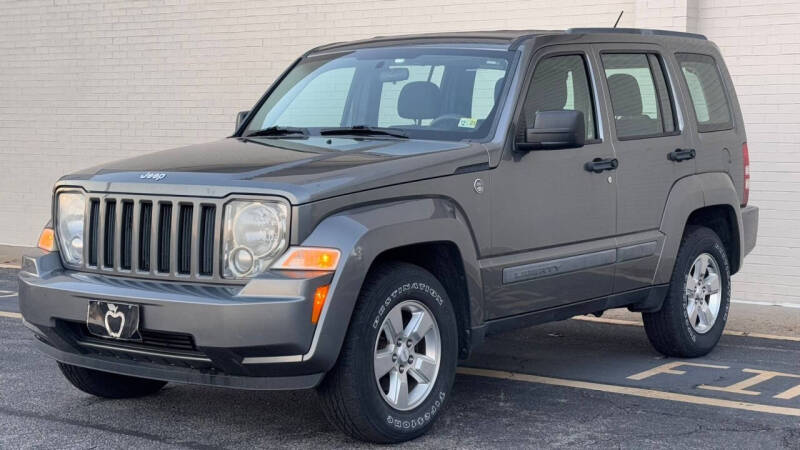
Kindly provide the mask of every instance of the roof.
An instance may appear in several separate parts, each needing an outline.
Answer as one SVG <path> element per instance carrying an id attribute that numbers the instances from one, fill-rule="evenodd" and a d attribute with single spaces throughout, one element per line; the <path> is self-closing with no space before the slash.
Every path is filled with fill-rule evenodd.
<path id="1" fill-rule="evenodd" d="M 563 34 L 565 31 L 543 30 L 497 30 L 493 31 L 452 32 L 438 33 L 431 33 L 389 36 L 378 36 L 367 39 L 345 42 L 340 42 L 323 45 L 312 49 L 309 53 L 349 47 L 357 47 L 380 46 L 390 44 L 415 43 L 483 43 L 509 45 L 519 39 L 541 35 Z"/>
<path id="2" fill-rule="evenodd" d="M 565 30 L 505 30 L 460 32 L 432 33 L 390 36 L 381 36 L 360 40 L 327 44 L 312 49 L 308 53 L 337 49 L 382 46 L 407 43 L 482 43 L 506 45 L 512 47 L 519 44 L 525 40 L 539 36 L 573 34 L 590 35 L 601 34 L 653 36 L 675 37 L 708 40 L 704 35 L 665 30 L 626 28 L 573 28 Z"/>

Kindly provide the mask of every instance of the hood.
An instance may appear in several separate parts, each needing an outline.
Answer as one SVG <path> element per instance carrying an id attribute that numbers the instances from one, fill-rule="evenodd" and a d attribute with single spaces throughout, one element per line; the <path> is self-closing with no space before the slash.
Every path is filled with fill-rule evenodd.
<path id="1" fill-rule="evenodd" d="M 488 154 L 483 144 L 402 139 L 389 139 L 326 137 L 313 136 L 306 139 L 252 139 L 230 138 L 211 143 L 182 147 L 100 165 L 62 178 L 60 185 L 78 184 L 90 191 L 185 195 L 219 197 L 232 193 L 254 193 L 282 195 L 295 205 L 338 195 L 423 179 L 449 175 L 488 164 Z"/>

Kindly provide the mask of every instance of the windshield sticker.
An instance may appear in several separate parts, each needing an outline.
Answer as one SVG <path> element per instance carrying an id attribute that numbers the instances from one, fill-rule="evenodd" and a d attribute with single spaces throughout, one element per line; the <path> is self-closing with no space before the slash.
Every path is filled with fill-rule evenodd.
<path id="1" fill-rule="evenodd" d="M 477 126 L 477 122 L 478 120 L 474 118 L 461 118 L 458 123 L 458 127 L 463 128 L 474 128 Z"/>

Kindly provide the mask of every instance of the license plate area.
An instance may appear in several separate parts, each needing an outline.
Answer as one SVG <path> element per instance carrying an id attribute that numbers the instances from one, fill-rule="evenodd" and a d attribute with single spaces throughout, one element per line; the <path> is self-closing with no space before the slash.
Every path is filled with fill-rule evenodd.
<path id="1" fill-rule="evenodd" d="M 90 300 L 88 305 L 87 322 L 88 331 L 93 335 L 104 338 L 110 339 L 132 341 L 142 341 L 139 329 L 140 317 L 140 309 L 139 305 L 95 300 Z"/>

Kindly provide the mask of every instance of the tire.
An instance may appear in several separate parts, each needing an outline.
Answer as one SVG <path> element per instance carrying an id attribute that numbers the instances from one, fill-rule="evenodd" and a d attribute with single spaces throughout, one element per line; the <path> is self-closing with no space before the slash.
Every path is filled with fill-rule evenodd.
<path id="1" fill-rule="evenodd" d="M 74 386 L 84 392 L 95 396 L 114 399 L 133 398 L 154 394 L 168 383 L 164 381 L 145 379 L 99 371 L 58 362 L 59 368 L 66 379 Z"/>
<path id="2" fill-rule="evenodd" d="M 715 347 L 723 332 L 728 316 L 730 305 L 730 265 L 724 245 L 715 232 L 706 227 L 690 226 L 686 230 L 679 249 L 667 294 L 661 309 L 657 312 L 643 314 L 644 328 L 653 347 L 666 356 L 691 358 L 706 355 Z M 714 290 L 712 272 L 717 272 L 719 286 Z M 709 320 L 706 314 L 714 310 L 717 303 L 718 305 L 714 320 Z M 688 280 L 701 278 L 702 283 Z M 704 258 L 707 269 L 702 270 Z M 719 296 L 711 293 L 717 289 Z M 702 291 L 704 285 L 708 291 Z"/>
<path id="3" fill-rule="evenodd" d="M 360 293 L 338 361 L 317 389 L 325 415 L 330 422 L 346 434 L 358 440 L 384 444 L 408 441 L 424 434 L 441 413 L 449 397 L 455 375 L 459 347 L 455 312 L 443 286 L 432 274 L 417 266 L 405 263 L 388 263 L 371 272 Z M 409 353 L 403 353 L 403 343 L 389 342 L 389 334 L 405 336 L 426 313 L 433 318 L 438 332 L 430 331 L 414 345 L 406 342 Z M 406 374 L 408 390 L 407 402 L 403 402 L 403 395 L 394 395 L 392 380 L 400 379 L 402 373 Z M 399 309 L 402 319 L 403 333 L 390 333 L 396 327 L 390 326 Z M 379 363 L 379 352 L 399 357 L 387 366 Z M 391 367 L 385 376 L 376 375 L 378 366 Z M 431 369 L 434 353 L 439 355 L 438 371 Z M 416 362 L 405 360 L 407 354 L 416 355 Z M 428 383 L 417 382 L 420 379 L 435 380 Z M 426 371 L 429 378 L 419 376 Z M 428 368 L 424 372 L 416 366 Z M 411 332 L 411 338 L 419 339 Z"/>

